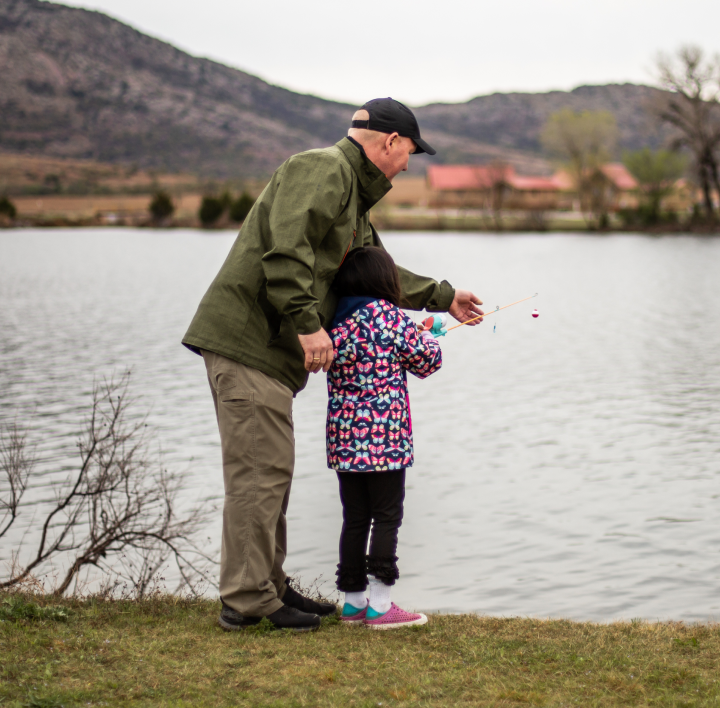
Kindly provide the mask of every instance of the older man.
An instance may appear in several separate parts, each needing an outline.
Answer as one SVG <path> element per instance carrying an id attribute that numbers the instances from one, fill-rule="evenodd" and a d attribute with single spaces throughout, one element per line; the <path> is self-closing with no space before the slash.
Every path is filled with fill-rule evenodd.
<path id="1" fill-rule="evenodd" d="M 369 209 L 391 189 L 391 180 L 407 168 L 410 153 L 436 153 L 422 138 L 414 114 L 400 102 L 386 98 L 370 101 L 354 114 L 349 135 L 333 147 L 296 154 L 279 167 L 249 214 L 227 258 L 201 302 L 182 343 L 204 358 L 220 431 L 225 491 L 220 578 L 220 591 L 223 604 L 219 624 L 229 631 L 251 626 L 265 617 L 276 627 L 299 631 L 317 628 L 321 615 L 334 613 L 336 606 L 306 599 L 288 584 L 283 565 L 286 555 L 286 515 L 294 466 L 293 397 L 304 388 L 309 372 L 327 371 L 332 361 L 333 345 L 323 326 L 331 322 L 337 301 L 331 286 L 337 270 L 350 249 L 383 245 L 369 220 Z M 462 322 L 483 313 L 477 296 L 400 268 L 404 299 L 413 310 L 447 311 Z"/>

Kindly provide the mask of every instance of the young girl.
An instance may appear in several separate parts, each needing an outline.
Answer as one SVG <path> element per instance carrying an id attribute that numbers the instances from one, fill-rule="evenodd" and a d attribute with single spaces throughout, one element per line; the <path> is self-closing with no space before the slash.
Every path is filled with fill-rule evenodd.
<path id="1" fill-rule="evenodd" d="M 340 298 L 330 335 L 334 342 L 335 358 L 328 373 L 327 466 L 337 471 L 344 514 L 336 586 L 346 594 L 341 620 L 350 623 L 362 623 L 373 629 L 388 629 L 427 623 L 426 615 L 403 611 L 390 600 L 391 588 L 399 576 L 396 554 L 398 531 L 402 521 L 406 469 L 413 464 L 412 430 L 406 376 L 407 370 L 422 379 L 441 368 L 442 356 L 437 340 L 428 332 L 419 333 L 411 319 L 400 310 L 401 292 L 398 271 L 391 257 L 383 249 L 367 247 L 351 251 L 336 276 L 335 289 Z M 365 594 L 369 576 L 370 589 L 368 602 Z M 366 557 L 369 535 L 371 543 Z"/>

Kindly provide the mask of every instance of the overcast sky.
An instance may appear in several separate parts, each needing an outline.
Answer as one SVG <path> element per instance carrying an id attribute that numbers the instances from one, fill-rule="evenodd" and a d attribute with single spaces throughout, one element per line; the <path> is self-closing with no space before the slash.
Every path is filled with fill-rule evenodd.
<path id="1" fill-rule="evenodd" d="M 359 104 L 370 98 L 388 95 L 415 106 L 435 101 L 457 102 L 494 91 L 542 91 L 613 82 L 651 83 L 654 58 L 660 50 L 671 51 L 686 43 L 698 44 L 711 54 L 720 51 L 720 2 L 716 0 L 510 0 L 487 2 L 452 0 L 392 0 L 359 2 L 338 0 L 282 0 L 243 2 L 220 0 L 74 0 L 65 4 L 103 11 L 144 32 L 167 41 L 195 55 L 206 56 L 293 90 Z"/>

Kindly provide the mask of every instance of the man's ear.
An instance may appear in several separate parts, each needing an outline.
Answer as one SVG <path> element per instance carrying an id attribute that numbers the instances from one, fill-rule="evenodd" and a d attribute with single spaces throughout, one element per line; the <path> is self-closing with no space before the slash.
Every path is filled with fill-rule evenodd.
<path id="1" fill-rule="evenodd" d="M 389 152 L 393 144 L 399 137 L 399 133 L 393 132 L 386 137 L 385 144 L 385 149 Z"/>

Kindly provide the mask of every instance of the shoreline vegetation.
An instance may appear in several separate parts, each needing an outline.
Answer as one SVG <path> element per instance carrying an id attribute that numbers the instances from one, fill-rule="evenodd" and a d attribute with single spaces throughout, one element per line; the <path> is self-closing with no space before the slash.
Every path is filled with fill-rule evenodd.
<path id="1" fill-rule="evenodd" d="M 297 634 L 259 629 L 226 634 L 217 624 L 220 601 L 158 594 L 144 600 L 55 598 L 21 594 L 0 594 L 1 705 L 54 708 L 84 705 L 141 706 L 385 706 L 717 706 L 720 702 L 720 625 L 633 621 L 604 624 L 513 617 L 431 614 L 427 625 L 389 632 L 372 632 L 361 627 L 342 626 L 335 618 L 324 619 L 320 632 Z"/>
<path id="2" fill-rule="evenodd" d="M 549 233 L 632 233 L 664 235 L 683 234 L 720 235 L 720 223 L 694 218 L 690 214 L 681 218 L 671 217 L 659 223 L 648 225 L 636 223 L 620 214 L 613 214 L 602 228 L 590 226 L 579 212 L 537 212 L 509 211 L 498 214 L 478 209 L 381 207 L 371 211 L 371 220 L 379 231 L 406 231 L 500 233 L 506 232 Z M 203 224 L 197 214 L 203 198 L 198 194 L 185 194 L 174 200 L 182 207 L 170 216 L 155 218 L 147 208 L 153 195 L 94 196 L 88 197 L 22 197 L 12 200 L 18 212 L 13 217 L 0 213 L 0 229 L 118 227 L 169 229 L 239 230 L 243 222 L 234 220 L 226 212 L 210 224 Z"/>
<path id="3" fill-rule="evenodd" d="M 161 228 L 202 228 L 210 230 L 238 230 L 252 205 L 265 186 L 265 180 L 207 181 L 191 175 L 142 170 L 138 167 L 0 153 L 0 229 L 106 227 Z M 428 178 L 406 175 L 396 178 L 392 190 L 370 211 L 373 224 L 382 231 L 476 232 L 481 233 L 523 232 L 527 233 L 560 232 L 577 233 L 720 234 L 720 223 L 714 214 L 708 217 L 699 204 L 668 197 L 663 186 L 656 188 L 656 201 L 649 205 L 635 195 L 618 201 L 598 218 L 589 204 L 581 210 L 581 200 L 535 198 L 526 204 L 511 195 L 468 191 L 460 193 L 434 191 Z"/>

